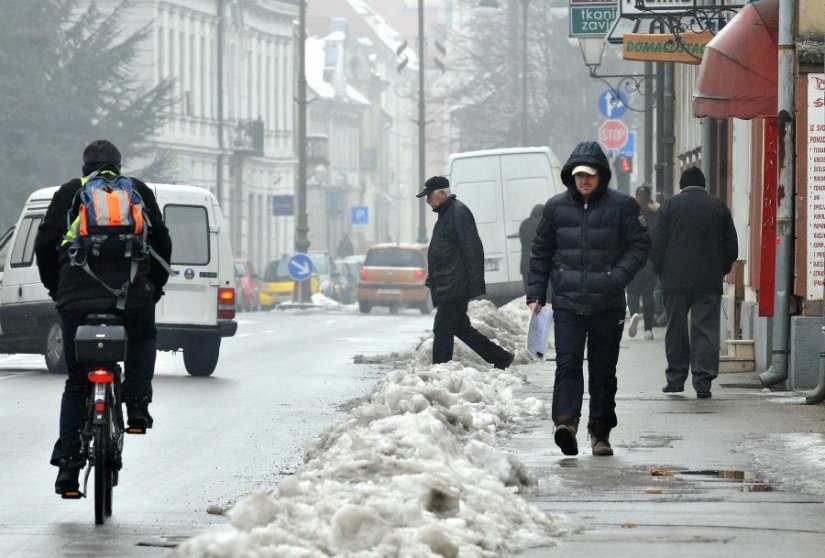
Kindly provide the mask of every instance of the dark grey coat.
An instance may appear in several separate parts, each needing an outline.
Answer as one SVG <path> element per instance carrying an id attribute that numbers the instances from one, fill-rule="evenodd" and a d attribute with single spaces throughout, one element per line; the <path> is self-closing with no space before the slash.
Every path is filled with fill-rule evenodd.
<path id="1" fill-rule="evenodd" d="M 653 246 L 650 257 L 654 270 L 660 277 L 660 284 L 662 292 L 701 292 L 722 294 L 723 276 L 729 272 L 738 255 L 738 239 L 730 211 L 722 201 L 713 197 L 701 186 L 689 186 L 662 203 L 653 237 Z"/>

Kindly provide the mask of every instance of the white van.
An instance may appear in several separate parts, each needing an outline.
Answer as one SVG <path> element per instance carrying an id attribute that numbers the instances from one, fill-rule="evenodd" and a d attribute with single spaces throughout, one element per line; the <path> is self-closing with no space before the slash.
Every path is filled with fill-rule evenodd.
<path id="1" fill-rule="evenodd" d="M 149 184 L 155 194 L 173 243 L 171 266 L 176 273 L 170 277 L 164 289 L 166 294 L 156 306 L 157 350 L 171 351 L 182 350 L 186 371 L 193 376 L 210 376 L 218 361 L 221 339 L 236 333 L 233 259 L 228 234 L 217 199 L 208 190 L 194 186 Z M 40 280 L 34 256 L 34 238 L 57 186 L 38 190 L 31 194 L 15 227 L 0 237 L 0 352 L 45 354 L 47 368 L 54 373 L 65 373 L 65 362 L 62 349 L 62 338 L 57 311 Z"/>
<path id="2" fill-rule="evenodd" d="M 520 266 L 521 248 L 518 231 L 522 221 L 528 218 L 535 204 L 543 204 L 551 197 L 565 190 L 560 177 L 561 167 L 555 154 L 547 147 L 512 148 L 455 153 L 448 157 L 447 169 L 451 190 L 473 212 L 484 249 L 487 297 L 497 302 L 505 302 L 524 295 Z"/>

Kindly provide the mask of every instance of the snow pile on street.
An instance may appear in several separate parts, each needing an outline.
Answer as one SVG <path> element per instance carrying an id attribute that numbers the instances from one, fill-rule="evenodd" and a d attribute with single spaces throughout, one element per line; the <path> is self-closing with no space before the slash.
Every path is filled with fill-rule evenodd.
<path id="1" fill-rule="evenodd" d="M 766 481 L 787 491 L 797 491 L 825 497 L 825 435 L 818 433 L 785 433 L 783 434 L 770 434 L 742 444 L 738 449 L 753 456 L 757 469 L 767 475 Z"/>
<path id="2" fill-rule="evenodd" d="M 403 369 L 392 370 L 345 420 L 331 426 L 306 448 L 305 465 L 273 491 L 261 489 L 247 496 L 229 511 L 230 524 L 214 527 L 186 542 L 174 556 L 257 556 L 304 557 L 339 555 L 365 558 L 393 556 L 442 557 L 474 556 L 489 557 L 505 555 L 528 547 L 553 544 L 556 538 L 575 527 L 566 519 L 549 516 L 524 501 L 517 492 L 536 483 L 535 477 L 512 455 L 498 448 L 498 436 L 529 424 L 547 413 L 543 402 L 534 398 L 518 399 L 512 391 L 524 379 L 516 372 L 491 369 L 487 363 L 477 368 L 458 362 L 422 367 L 416 358 Z M 514 308 L 498 312 L 484 304 L 474 304 L 472 312 L 510 351 L 523 343 L 523 314 Z"/>

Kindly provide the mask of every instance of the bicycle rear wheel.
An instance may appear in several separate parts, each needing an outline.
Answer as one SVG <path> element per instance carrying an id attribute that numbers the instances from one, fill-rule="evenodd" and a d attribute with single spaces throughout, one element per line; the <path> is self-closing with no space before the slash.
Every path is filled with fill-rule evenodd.
<path id="1" fill-rule="evenodd" d="M 94 490 L 95 512 L 95 523 L 98 525 L 104 525 L 106 517 L 111 515 L 111 472 L 109 460 L 109 439 L 108 429 L 106 424 L 99 424 L 94 426 L 94 478 L 95 486 Z"/>

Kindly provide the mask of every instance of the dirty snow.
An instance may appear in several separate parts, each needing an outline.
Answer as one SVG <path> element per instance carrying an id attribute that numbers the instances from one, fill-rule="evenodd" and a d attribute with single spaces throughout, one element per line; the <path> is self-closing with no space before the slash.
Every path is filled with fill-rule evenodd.
<path id="1" fill-rule="evenodd" d="M 533 424 L 548 412 L 542 400 L 515 397 L 514 389 L 525 380 L 515 369 L 494 370 L 456 339 L 455 362 L 432 366 L 432 338 L 423 341 L 409 362 L 386 375 L 363 402 L 343 420 L 329 427 L 305 449 L 305 464 L 276 488 L 259 488 L 226 512 L 230 523 L 212 528 L 182 544 L 174 556 L 255 556 L 306 557 L 340 555 L 366 558 L 392 556 L 492 557 L 535 546 L 549 545 L 576 526 L 564 517 L 548 515 L 526 502 L 518 493 L 536 485 L 536 479 L 514 455 L 499 448 L 500 437 Z M 475 328 L 516 354 L 515 364 L 528 362 L 523 336 L 530 311 L 521 298 L 499 309 L 487 301 L 473 301 L 468 311 Z M 385 362 L 392 364 L 397 360 L 390 354 Z M 314 303 L 326 306 L 325 301 L 313 299 Z"/>
<path id="2" fill-rule="evenodd" d="M 743 443 L 738 449 L 749 454 L 754 458 L 755 468 L 766 477 L 764 480 L 786 491 L 797 491 L 825 497 L 825 433 L 783 433 L 781 434 L 771 434 Z"/>

